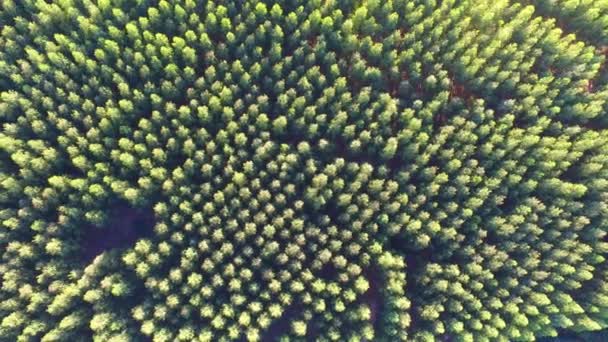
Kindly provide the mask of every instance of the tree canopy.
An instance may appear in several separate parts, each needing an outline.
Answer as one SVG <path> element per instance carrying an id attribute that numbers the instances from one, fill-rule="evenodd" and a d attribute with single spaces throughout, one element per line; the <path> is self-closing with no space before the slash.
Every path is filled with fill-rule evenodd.
<path id="1" fill-rule="evenodd" d="M 608 2 L 589 0 L 328 0 L 236 1 L 208 0 L 4 0 L 0 2 L 0 341 L 202 341 L 532 341 L 564 331 L 588 333 L 608 327 L 608 70 Z"/>

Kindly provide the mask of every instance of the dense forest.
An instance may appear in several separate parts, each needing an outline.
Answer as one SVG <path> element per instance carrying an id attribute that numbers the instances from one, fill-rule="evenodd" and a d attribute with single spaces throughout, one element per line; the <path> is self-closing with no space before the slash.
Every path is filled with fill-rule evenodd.
<path id="1" fill-rule="evenodd" d="M 602 0 L 34 0 L 0 0 L 0 341 L 110 341 L 348 341 L 486 342 L 533 341 L 608 339 L 592 332 L 608 328 L 608 30 L 608 1 Z"/>

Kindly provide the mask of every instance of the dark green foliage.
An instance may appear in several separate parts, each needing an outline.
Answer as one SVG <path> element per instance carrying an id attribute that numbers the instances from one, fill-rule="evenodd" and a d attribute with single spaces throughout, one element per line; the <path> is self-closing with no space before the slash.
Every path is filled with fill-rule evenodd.
<path id="1" fill-rule="evenodd" d="M 0 0 L 0 341 L 388 341 L 531 341 L 563 332 L 587 334 L 608 327 L 608 115 L 608 76 L 604 57 L 608 22 L 605 1 L 409 0 L 326 1 L 78 0 Z"/>

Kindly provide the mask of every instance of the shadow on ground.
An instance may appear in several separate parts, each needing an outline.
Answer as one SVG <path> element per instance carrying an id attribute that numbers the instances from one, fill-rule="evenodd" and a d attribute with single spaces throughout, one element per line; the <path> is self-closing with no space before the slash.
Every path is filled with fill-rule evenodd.
<path id="1" fill-rule="evenodd" d="M 141 209 L 133 208 L 125 203 L 117 203 L 109 209 L 107 222 L 102 226 L 97 226 L 91 225 L 85 228 L 85 233 L 80 243 L 82 253 L 81 258 L 85 263 L 89 263 L 98 255 L 111 249 L 129 247 L 134 245 L 137 240 L 151 235 L 155 223 L 153 210 L 148 208 Z"/>

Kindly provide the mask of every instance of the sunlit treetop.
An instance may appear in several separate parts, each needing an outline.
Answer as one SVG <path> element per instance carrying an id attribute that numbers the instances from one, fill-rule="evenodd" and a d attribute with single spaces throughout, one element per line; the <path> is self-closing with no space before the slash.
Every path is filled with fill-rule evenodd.
<path id="1" fill-rule="evenodd" d="M 563 331 L 586 332 L 608 327 L 608 241 L 608 74 L 604 63 L 608 33 L 608 8 L 602 1 L 412 0 L 323 1 L 73 0 L 3 0 L 0 7 L 0 341 L 462 341 L 531 341 Z"/>

